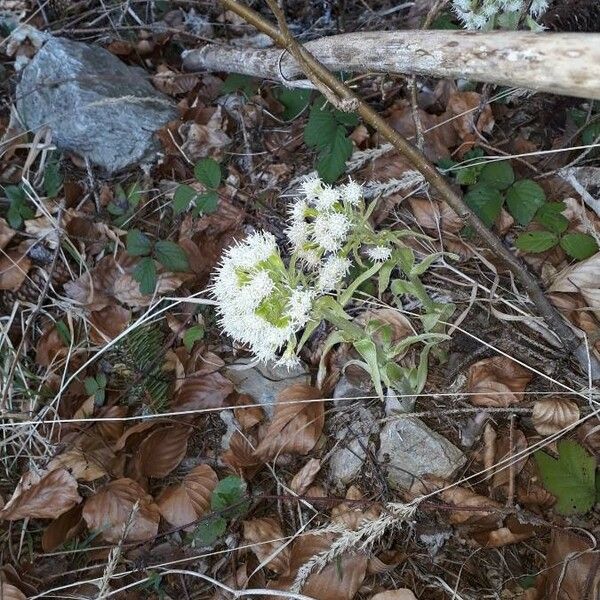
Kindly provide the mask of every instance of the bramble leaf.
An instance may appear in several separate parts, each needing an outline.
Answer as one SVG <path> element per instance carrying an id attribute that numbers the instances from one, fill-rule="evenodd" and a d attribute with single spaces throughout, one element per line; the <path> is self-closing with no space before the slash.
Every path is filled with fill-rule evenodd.
<path id="1" fill-rule="evenodd" d="M 155 292 L 157 281 L 157 277 L 156 266 L 153 259 L 149 257 L 143 257 L 136 266 L 133 272 L 133 277 L 140 285 L 140 292 L 145 295 L 149 295 Z"/>
<path id="2" fill-rule="evenodd" d="M 155 258 L 166 268 L 172 271 L 186 271 L 189 269 L 189 265 L 187 256 L 183 249 L 177 244 L 171 241 L 165 240 L 161 240 L 156 243 L 154 250 Z"/>
<path id="3" fill-rule="evenodd" d="M 594 237 L 588 234 L 580 233 L 570 233 L 563 236 L 560 241 L 560 244 L 564 251 L 571 257 L 577 260 L 583 260 L 590 257 L 598 251 L 598 245 Z"/>
<path id="4" fill-rule="evenodd" d="M 498 190 L 504 190 L 513 184 L 515 177 L 513 169 L 509 161 L 507 160 L 502 160 L 488 163 L 483 166 L 479 175 L 478 181 L 491 187 Z"/>
<path id="5" fill-rule="evenodd" d="M 535 182 L 528 179 L 516 181 L 509 189 L 506 197 L 508 210 L 518 223 L 523 226 L 529 224 L 540 207 L 545 203 L 546 199 L 544 190 Z"/>
<path id="6" fill-rule="evenodd" d="M 478 184 L 465 195 L 464 199 L 466 203 L 484 223 L 489 228 L 496 220 L 500 214 L 504 201 L 503 197 L 498 190 L 484 184 Z"/>
<path id="7" fill-rule="evenodd" d="M 152 245 L 151 240 L 143 233 L 137 229 L 130 229 L 127 234 L 126 245 L 128 253 L 133 256 L 145 256 L 150 253 Z"/>
<path id="8" fill-rule="evenodd" d="M 534 253 L 541 253 L 555 246 L 559 241 L 557 235 L 548 231 L 535 231 L 531 232 L 527 232 L 519 235 L 515 242 L 516 247 L 522 251 Z"/>
<path id="9" fill-rule="evenodd" d="M 194 175 L 197 181 L 201 182 L 208 188 L 212 190 L 216 189 L 219 185 L 221 181 L 221 169 L 219 163 L 211 158 L 204 158 L 197 163 L 194 168 Z"/>

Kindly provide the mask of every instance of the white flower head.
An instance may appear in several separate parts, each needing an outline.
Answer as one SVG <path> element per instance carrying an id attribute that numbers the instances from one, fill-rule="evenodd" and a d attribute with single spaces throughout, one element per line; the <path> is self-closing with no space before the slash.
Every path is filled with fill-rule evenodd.
<path id="1" fill-rule="evenodd" d="M 352 206 L 357 206 L 360 202 L 363 196 L 363 187 L 352 179 L 349 183 L 345 184 L 342 188 L 342 197 L 344 201 L 348 204 Z"/>
<path id="2" fill-rule="evenodd" d="M 383 246 L 374 246 L 366 249 L 366 253 L 370 259 L 374 262 L 384 262 L 388 260 L 392 255 L 392 251 L 390 248 Z"/>
<path id="3" fill-rule="evenodd" d="M 320 247 L 329 252 L 335 252 L 339 250 L 343 244 L 350 228 L 350 222 L 344 214 L 335 212 L 328 213 L 320 213 L 315 220 L 313 227 L 313 234 L 314 240 Z"/>
<path id="4" fill-rule="evenodd" d="M 306 212 L 309 207 L 307 201 L 302 199 L 297 199 L 292 206 L 290 213 L 290 218 L 292 223 L 303 222 L 305 221 Z"/>
<path id="5" fill-rule="evenodd" d="M 311 176 L 306 178 L 301 184 L 302 190 L 308 200 L 313 200 L 320 194 L 323 189 L 323 183 L 319 177 L 315 176 Z"/>
<path id="6" fill-rule="evenodd" d="M 538 17 L 545 12 L 548 8 L 549 0 L 533 0 L 533 1 L 530 7 L 530 14 L 534 17 Z"/>
<path id="7" fill-rule="evenodd" d="M 325 186 L 319 194 L 314 201 L 316 208 L 320 211 L 328 211 L 332 209 L 336 203 L 340 201 L 341 195 L 339 190 L 328 186 Z"/>
<path id="8" fill-rule="evenodd" d="M 297 253 L 303 264 L 310 269 L 314 269 L 320 265 L 321 257 L 319 253 L 314 250 L 310 249 L 300 249 Z"/>
<path id="9" fill-rule="evenodd" d="M 243 242 L 232 246 L 225 252 L 225 260 L 229 259 L 234 266 L 240 268 L 250 268 L 267 259 L 272 255 L 277 252 L 277 246 L 275 238 L 272 234 L 265 232 L 255 232 L 243 240 Z"/>
<path id="10" fill-rule="evenodd" d="M 287 314 L 295 327 L 302 328 L 308 322 L 315 295 L 313 291 L 309 290 L 295 289 L 292 293 L 288 302 Z"/>
<path id="11" fill-rule="evenodd" d="M 286 230 L 286 235 L 292 247 L 293 251 L 299 251 L 308 240 L 308 226 L 306 222 L 302 221 L 295 221 Z"/>
<path id="12" fill-rule="evenodd" d="M 322 264 L 319 272 L 318 283 L 318 288 L 322 291 L 329 291 L 335 289 L 348 272 L 350 268 L 351 264 L 350 260 L 344 257 L 330 256 Z"/>

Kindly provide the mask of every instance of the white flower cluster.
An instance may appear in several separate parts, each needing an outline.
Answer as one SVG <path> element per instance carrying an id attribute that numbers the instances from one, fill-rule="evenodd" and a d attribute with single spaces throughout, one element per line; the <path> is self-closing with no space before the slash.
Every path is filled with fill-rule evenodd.
<path id="1" fill-rule="evenodd" d="M 511 13 L 524 10 L 525 5 L 525 0 L 453 0 L 453 6 L 454 10 L 466 29 L 487 29 L 495 16 L 501 13 Z M 538 17 L 545 12 L 549 4 L 549 0 L 533 0 L 528 11 L 533 18 Z"/>
<path id="2" fill-rule="evenodd" d="M 224 332 L 240 342 L 248 345 L 257 358 L 264 361 L 275 359 L 278 352 L 292 340 L 295 333 L 304 327 L 309 320 L 314 296 L 313 291 L 291 286 L 274 237 L 268 233 L 259 232 L 249 236 L 243 242 L 228 249 L 216 271 L 211 291 L 216 301 L 221 326 Z"/>

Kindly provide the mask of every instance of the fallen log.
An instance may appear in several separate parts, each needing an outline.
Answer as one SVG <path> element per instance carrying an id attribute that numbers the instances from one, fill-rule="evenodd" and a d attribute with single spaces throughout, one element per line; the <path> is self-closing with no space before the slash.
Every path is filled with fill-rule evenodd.
<path id="1" fill-rule="evenodd" d="M 385 31 L 342 34 L 323 38 L 306 43 L 304 47 L 331 71 L 360 72 L 383 72 L 399 74 L 414 74 L 438 78 L 464 79 L 591 99 L 600 99 L 600 34 L 578 33 L 486 32 L 452 31 Z M 301 75 L 302 70 L 290 54 L 277 48 L 262 49 L 211 44 L 183 53 L 183 67 L 189 71 L 221 71 L 238 73 L 285 82 Z"/>

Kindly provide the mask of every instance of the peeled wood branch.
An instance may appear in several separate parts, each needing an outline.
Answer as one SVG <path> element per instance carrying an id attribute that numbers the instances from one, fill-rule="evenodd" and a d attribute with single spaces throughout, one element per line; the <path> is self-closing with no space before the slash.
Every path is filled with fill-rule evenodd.
<path id="1" fill-rule="evenodd" d="M 458 78 L 585 98 L 600 99 L 600 34 L 508 32 L 424 31 L 419 30 L 348 33 L 319 39 L 303 44 L 306 50 L 331 71 L 364 72 L 371 71 L 404 74 L 415 74 L 439 78 Z M 184 68 L 191 71 L 203 70 L 233 72 L 277 80 L 293 79 L 303 74 L 303 70 L 289 53 L 276 49 L 242 48 L 211 44 L 184 54 Z"/>

